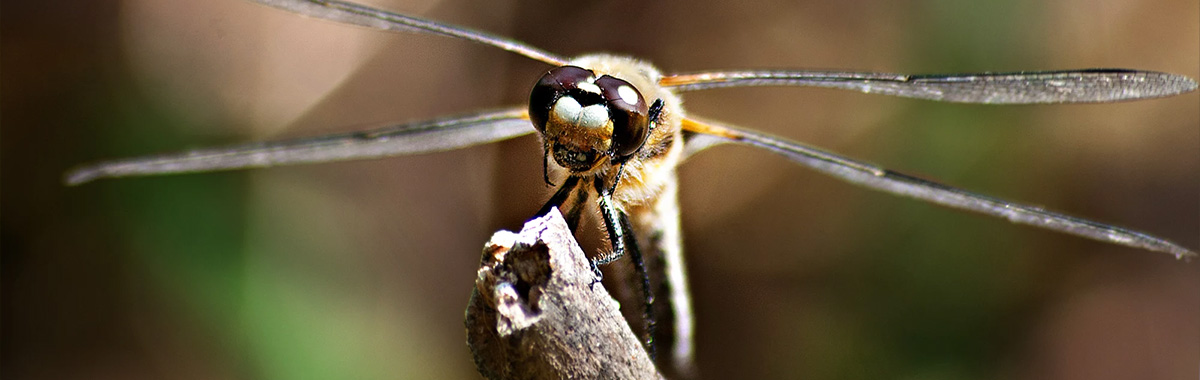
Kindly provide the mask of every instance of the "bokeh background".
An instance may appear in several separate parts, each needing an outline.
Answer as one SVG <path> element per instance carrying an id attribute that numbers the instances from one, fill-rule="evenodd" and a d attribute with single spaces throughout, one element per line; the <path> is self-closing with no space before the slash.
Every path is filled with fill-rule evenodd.
<path id="1" fill-rule="evenodd" d="M 313 135 L 521 103 L 545 66 L 487 47 L 437 37 L 384 33 L 307 19 L 238 0 L 0 2 L 2 166 L 2 376 L 7 379 L 305 379 L 476 378 L 461 322 L 483 242 L 497 229 L 517 229 L 545 200 L 538 141 L 531 137 L 459 151 L 373 161 L 223 173 L 104 181 L 79 187 L 61 186 L 62 172 L 87 161 L 246 141 Z M 913 379 L 1194 379 L 1200 365 L 1200 263 L 1056 234 L 852 187 L 751 148 L 722 147 L 700 154 L 681 168 L 685 242 L 696 300 L 700 371 L 706 378 Z M 667 72 L 745 68 L 813 68 L 923 73 L 1112 67 L 1148 69 L 1200 77 L 1200 4 L 1193 0 L 839 1 L 484 2 L 372 0 L 369 4 L 506 35 L 566 55 L 605 50 L 645 57 Z M 766 131 L 948 184 L 1161 235 L 1193 249 L 1200 248 L 1200 94 L 1122 104 L 1000 107 L 942 104 L 816 89 L 747 88 L 688 93 L 684 104 L 692 113 Z"/>

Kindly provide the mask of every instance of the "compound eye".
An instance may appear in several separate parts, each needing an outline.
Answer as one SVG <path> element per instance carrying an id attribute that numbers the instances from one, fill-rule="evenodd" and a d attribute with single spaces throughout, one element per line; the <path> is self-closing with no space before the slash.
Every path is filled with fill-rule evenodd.
<path id="1" fill-rule="evenodd" d="M 574 66 L 562 66 L 552 69 L 544 74 L 531 91 L 529 106 L 529 116 L 535 127 L 541 133 L 545 133 L 545 126 L 548 120 L 551 110 L 555 103 L 569 91 L 577 89 L 581 83 L 590 83 L 595 74 L 589 70 Z"/>
<path id="2" fill-rule="evenodd" d="M 599 78 L 595 82 L 600 89 L 607 105 L 613 126 L 613 131 L 610 150 L 615 160 L 619 162 L 628 158 L 638 151 L 645 142 L 649 132 L 648 105 L 640 93 L 632 84 L 620 79 L 605 75 Z"/>

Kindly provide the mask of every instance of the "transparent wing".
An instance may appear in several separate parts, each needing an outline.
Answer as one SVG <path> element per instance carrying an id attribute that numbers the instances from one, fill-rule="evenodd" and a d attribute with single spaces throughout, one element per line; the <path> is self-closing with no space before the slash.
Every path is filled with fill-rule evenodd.
<path id="1" fill-rule="evenodd" d="M 426 33 L 451 37 L 475 42 L 495 47 L 522 55 L 537 60 L 557 66 L 565 65 L 566 59 L 515 40 L 501 37 L 478 31 L 410 16 L 390 12 L 352 3 L 339 1 L 305 0 L 250 0 L 257 3 L 285 10 L 305 16 L 384 30 Z"/>
<path id="2" fill-rule="evenodd" d="M 1007 219 L 1013 223 L 1025 224 L 1115 244 L 1172 254 L 1178 258 L 1193 257 L 1197 254 L 1174 243 L 1143 233 L 1048 211 L 1037 207 L 1019 204 L 963 190 L 899 173 L 769 135 L 710 122 L 685 119 L 683 128 L 697 134 L 694 147 L 705 147 L 714 145 L 713 138 L 764 148 L 784 156 L 797 163 L 855 184 L 886 192 L 914 198 L 957 209 L 967 210 Z"/>
<path id="3" fill-rule="evenodd" d="M 911 75 L 880 73 L 823 71 L 738 71 L 684 74 L 667 76 L 660 80 L 660 84 L 681 91 L 744 86 L 799 86 L 833 88 L 903 97 L 962 103 L 1007 104 L 1087 103 L 1109 102 L 1164 97 L 1192 91 L 1197 88 L 1197 82 L 1184 76 L 1157 72 L 1120 69 L 1088 69 L 1084 70 L 936 75 Z"/>
<path id="4" fill-rule="evenodd" d="M 534 132 L 524 109 L 504 110 L 393 126 L 372 130 L 280 141 L 248 144 L 102 162 L 78 168 L 67 173 L 64 181 L 71 186 L 102 178 L 214 171 L 336 161 L 367 159 L 450 150 L 517 137 Z"/>

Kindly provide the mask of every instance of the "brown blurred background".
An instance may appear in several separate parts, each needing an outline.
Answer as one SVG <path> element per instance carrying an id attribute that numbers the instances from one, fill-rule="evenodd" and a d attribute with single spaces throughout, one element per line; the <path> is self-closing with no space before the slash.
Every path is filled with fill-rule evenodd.
<path id="1" fill-rule="evenodd" d="M 5 1 L 2 6 L 2 111 L 3 377 L 7 379 L 307 379 L 476 378 L 461 323 L 482 243 L 497 229 L 517 229 L 546 199 L 537 140 L 531 137 L 459 151 L 383 160 L 223 173 L 104 181 L 70 189 L 59 182 L 68 167 L 94 160 L 254 140 L 313 135 L 521 103 L 545 65 L 479 45 L 429 36 L 382 33 L 308 19 L 238 0 L 193 1 Z M 680 169 L 686 248 L 696 300 L 700 370 L 707 378 L 1108 379 L 1175 379 L 1196 377 L 1200 347 L 1200 263 L 1056 234 L 852 187 L 751 148 L 721 147 L 698 156 Z M 1200 5 L 1194 0 L 911 1 L 765 2 L 410 2 L 375 0 L 373 5 L 510 36 L 565 55 L 607 50 L 644 57 L 668 72 L 742 68 L 844 69 L 917 73 L 1118 67 L 1165 71 L 1200 78 Z M 1107 105 L 989 107 L 935 103 L 815 89 L 745 88 L 686 94 L 686 106 L 692 113 L 752 127 L 945 183 L 1158 234 L 1194 249 L 1200 248 L 1200 95 Z"/>

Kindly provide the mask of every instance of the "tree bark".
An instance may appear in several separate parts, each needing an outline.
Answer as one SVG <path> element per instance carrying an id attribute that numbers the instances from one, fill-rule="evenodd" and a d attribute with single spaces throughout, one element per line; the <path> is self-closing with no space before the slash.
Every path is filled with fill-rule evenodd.
<path id="1" fill-rule="evenodd" d="M 479 372 L 488 379 L 662 379 L 643 347 L 622 316 L 617 303 L 597 280 L 588 261 L 557 209 L 544 216 L 527 222 L 520 234 L 498 231 L 485 246 L 481 265 L 466 313 L 466 326 L 468 341 Z"/>

